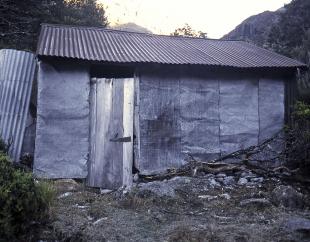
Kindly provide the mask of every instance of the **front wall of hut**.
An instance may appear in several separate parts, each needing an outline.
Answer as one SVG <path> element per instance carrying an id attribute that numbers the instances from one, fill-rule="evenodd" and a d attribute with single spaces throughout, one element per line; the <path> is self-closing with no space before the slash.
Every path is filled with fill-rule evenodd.
<path id="1" fill-rule="evenodd" d="M 233 151 L 257 144 L 281 130 L 284 124 L 284 90 L 285 82 L 283 78 L 267 77 L 262 78 L 257 75 L 236 73 L 232 75 L 222 74 L 214 74 L 189 68 L 171 68 L 166 66 L 155 69 L 143 67 L 137 69 L 135 81 L 134 134 L 134 164 L 141 174 L 152 174 L 183 165 L 191 155 L 199 160 L 208 160 Z M 39 177 L 56 178 L 86 178 L 88 173 L 90 122 L 89 114 L 90 110 L 89 98 L 90 88 L 90 71 L 87 65 L 64 62 L 53 62 L 41 61 L 39 69 L 38 88 L 37 126 L 34 171 Z"/>

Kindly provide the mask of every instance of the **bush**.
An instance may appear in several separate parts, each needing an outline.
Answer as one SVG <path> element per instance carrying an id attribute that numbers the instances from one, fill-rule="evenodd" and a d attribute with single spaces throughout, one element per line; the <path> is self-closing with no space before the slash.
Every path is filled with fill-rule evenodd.
<path id="1" fill-rule="evenodd" d="M 294 109 L 293 118 L 293 124 L 291 128 L 288 133 L 288 140 L 286 150 L 287 155 L 290 162 L 292 164 L 296 167 L 302 168 L 300 170 L 310 175 L 310 105 L 303 102 L 297 102 Z"/>
<path id="2" fill-rule="evenodd" d="M 39 222 L 44 220 L 47 216 L 49 206 L 53 196 L 53 189 L 45 183 L 39 183 L 35 181 L 31 173 L 25 172 L 14 167 L 12 163 L 6 155 L 0 152 L 0 239 L 9 240 L 16 239 L 20 236 L 24 235 L 27 232 Z"/>

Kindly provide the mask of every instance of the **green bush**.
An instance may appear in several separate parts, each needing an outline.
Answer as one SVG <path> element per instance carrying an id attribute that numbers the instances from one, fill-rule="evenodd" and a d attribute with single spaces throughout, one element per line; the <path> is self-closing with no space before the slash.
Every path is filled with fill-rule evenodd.
<path id="1" fill-rule="evenodd" d="M 293 124 L 290 130 L 288 130 L 287 142 L 286 151 L 288 159 L 293 166 L 299 167 L 302 172 L 310 176 L 310 105 L 304 102 L 297 102 L 294 108 L 293 119 Z"/>
<path id="2" fill-rule="evenodd" d="M 16 239 L 26 233 L 39 222 L 40 222 L 47 218 L 48 208 L 53 197 L 53 189 L 46 183 L 40 183 L 35 181 L 32 174 L 21 170 L 14 167 L 12 163 L 6 155 L 0 152 L 0 240 L 9 240 Z"/>

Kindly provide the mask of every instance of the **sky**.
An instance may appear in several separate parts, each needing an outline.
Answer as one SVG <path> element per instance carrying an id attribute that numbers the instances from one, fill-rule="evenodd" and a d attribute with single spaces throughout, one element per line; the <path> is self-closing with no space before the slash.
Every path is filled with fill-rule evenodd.
<path id="1" fill-rule="evenodd" d="M 111 26 L 131 22 L 135 23 L 148 29 L 157 34 L 171 34 L 176 28 L 184 26 L 187 22 L 194 30 L 199 31 L 206 32 L 209 38 L 219 38 L 232 30 L 239 24 L 248 17 L 262 12 L 267 10 L 274 11 L 282 7 L 292 0 L 98 0 L 105 5 L 108 18 Z"/>

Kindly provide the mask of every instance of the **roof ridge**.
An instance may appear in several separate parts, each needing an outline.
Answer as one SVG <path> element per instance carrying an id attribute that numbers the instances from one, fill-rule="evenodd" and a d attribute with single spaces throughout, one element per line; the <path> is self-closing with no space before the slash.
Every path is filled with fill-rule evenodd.
<path id="1" fill-rule="evenodd" d="M 125 33 L 142 35 L 151 36 L 156 36 L 172 38 L 198 39 L 201 40 L 217 41 L 224 42 L 244 42 L 246 41 L 240 40 L 228 40 L 222 39 L 208 38 L 204 38 L 188 36 L 177 36 L 161 34 L 150 33 L 134 32 L 136 31 L 119 30 L 110 28 L 91 26 L 85 26 L 69 25 L 57 24 L 41 23 L 41 26 L 54 27 L 76 28 L 79 29 L 96 29 L 102 31 L 108 32 L 112 32 Z"/>

